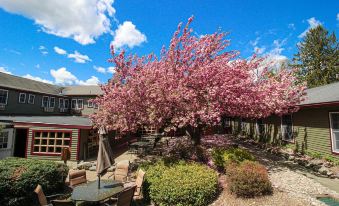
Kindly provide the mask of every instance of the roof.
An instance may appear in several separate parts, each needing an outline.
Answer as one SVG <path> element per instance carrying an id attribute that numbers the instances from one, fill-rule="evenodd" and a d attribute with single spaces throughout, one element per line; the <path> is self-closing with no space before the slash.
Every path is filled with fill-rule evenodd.
<path id="1" fill-rule="evenodd" d="M 12 88 L 13 89 L 28 91 L 40 93 L 55 95 L 60 95 L 62 87 L 46 83 L 25 78 L 8 74 L 0 72 L 0 87 Z"/>
<path id="2" fill-rule="evenodd" d="M 92 127 L 92 123 L 90 119 L 88 117 L 76 116 L 0 116 L 0 121 L 4 122 L 23 123 L 36 124 L 57 125 L 70 126 L 74 126 L 74 128 L 81 127 Z"/>
<path id="3" fill-rule="evenodd" d="M 100 87 L 101 86 L 95 85 L 91 85 L 87 86 L 70 86 L 66 87 L 62 90 L 62 94 L 65 95 L 102 95 L 103 93 L 103 92 Z"/>
<path id="4" fill-rule="evenodd" d="M 339 82 L 335 82 L 337 83 L 334 83 L 322 86 L 309 89 L 306 90 L 307 93 L 305 101 L 304 101 L 299 105 L 304 105 L 317 104 L 335 102 L 339 102 Z"/>
<path id="5" fill-rule="evenodd" d="M 101 90 L 100 86 L 96 85 L 91 85 L 87 86 L 83 85 L 75 86 L 68 86 L 64 87 L 51 84 L 45 83 L 22 77 L 16 76 L 9 74 L 0 72 L 0 87 L 2 87 L 20 90 L 25 91 L 41 93 L 45 94 L 62 96 L 65 95 L 102 95 L 103 91 Z"/>

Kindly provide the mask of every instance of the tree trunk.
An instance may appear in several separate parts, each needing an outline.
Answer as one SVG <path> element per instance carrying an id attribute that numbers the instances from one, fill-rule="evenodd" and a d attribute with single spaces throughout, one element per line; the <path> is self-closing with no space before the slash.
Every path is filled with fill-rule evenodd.
<path id="1" fill-rule="evenodd" d="M 200 145 L 201 141 L 201 137 L 202 129 L 200 125 L 197 127 L 188 126 L 186 130 L 186 134 L 191 138 L 194 143 L 195 146 Z"/>

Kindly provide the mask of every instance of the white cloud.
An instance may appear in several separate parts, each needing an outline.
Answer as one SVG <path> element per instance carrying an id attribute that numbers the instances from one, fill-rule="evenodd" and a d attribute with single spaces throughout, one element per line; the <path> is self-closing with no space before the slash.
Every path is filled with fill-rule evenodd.
<path id="1" fill-rule="evenodd" d="M 79 85 L 98 85 L 100 82 L 98 78 L 94 76 L 90 76 L 92 77 L 84 81 L 81 80 L 77 82 Z"/>
<path id="2" fill-rule="evenodd" d="M 253 47 L 257 46 L 258 43 L 260 39 L 260 37 L 258 37 L 253 41 L 248 42 L 251 44 L 249 45 L 252 45 Z"/>
<path id="3" fill-rule="evenodd" d="M 116 68 L 114 67 L 108 67 L 107 70 L 108 73 L 114 74 L 116 72 Z"/>
<path id="4" fill-rule="evenodd" d="M 93 61 L 86 55 L 82 54 L 77 51 L 74 51 L 76 52 L 67 55 L 68 58 L 73 58 L 76 63 L 86 63 L 88 61 Z"/>
<path id="5" fill-rule="evenodd" d="M 339 21 L 339 12 L 336 16 L 336 20 Z"/>
<path id="6" fill-rule="evenodd" d="M 7 0 L 0 0 L 0 7 L 8 12 L 22 15 L 30 19 L 34 20 L 35 24 L 39 26 L 43 32 L 66 38 L 71 38 L 83 45 L 95 43 L 95 39 L 105 33 L 111 33 L 111 26 L 110 17 L 114 18 L 115 10 L 112 6 L 114 0 L 75 0 L 71 1 L 67 0 L 50 0 L 46 1 L 36 0 L 27 0 L 23 1 L 17 0 L 5 1 Z"/>
<path id="7" fill-rule="evenodd" d="M 0 72 L 8 74 L 13 74 L 9 71 L 4 67 L 0 67 Z"/>
<path id="8" fill-rule="evenodd" d="M 60 48 L 56 46 L 55 45 L 54 50 L 57 54 L 64 55 L 68 53 L 63 49 Z"/>
<path id="9" fill-rule="evenodd" d="M 266 47 L 262 46 L 264 47 L 259 47 L 255 46 L 254 48 L 254 52 L 257 54 L 259 54 L 259 55 L 264 53 L 266 49 Z"/>
<path id="10" fill-rule="evenodd" d="M 50 73 L 55 80 L 56 85 L 57 84 L 64 85 L 71 85 L 75 84 L 78 80 L 76 76 L 75 76 L 64 67 L 62 67 L 56 70 L 52 69 L 51 68 Z"/>
<path id="11" fill-rule="evenodd" d="M 298 36 L 300 38 L 306 37 L 305 36 L 309 30 L 316 27 L 320 25 L 321 25 L 323 24 L 319 21 L 314 18 L 316 17 L 312 17 L 308 19 L 307 20 L 307 21 L 309 25 L 307 29 Z"/>
<path id="12" fill-rule="evenodd" d="M 42 82 L 50 84 L 53 84 L 53 82 L 45 79 L 39 78 L 41 77 L 36 77 L 29 74 L 27 74 L 22 77 L 27 78 L 33 80 Z"/>
<path id="13" fill-rule="evenodd" d="M 38 70 L 40 68 L 40 64 L 36 64 L 35 66 Z"/>
<path id="14" fill-rule="evenodd" d="M 93 67 L 97 72 L 105 74 L 107 73 L 111 73 L 112 74 L 116 72 L 115 69 L 115 67 L 110 67 L 106 68 L 99 66 L 93 66 Z"/>
<path id="15" fill-rule="evenodd" d="M 43 55 L 47 55 L 48 53 L 47 48 L 46 47 L 41 45 L 42 46 L 38 46 L 40 47 L 38 48 Z"/>
<path id="16" fill-rule="evenodd" d="M 97 77 L 93 76 L 90 78 L 86 80 L 80 80 L 74 75 L 70 72 L 65 67 L 61 67 L 61 68 L 54 70 L 55 69 L 50 70 L 50 72 L 52 76 L 55 80 L 55 84 L 64 85 L 72 85 L 76 84 L 81 85 L 96 85 L 100 83 L 99 79 Z"/>
<path id="17" fill-rule="evenodd" d="M 120 48 L 124 46 L 128 46 L 129 48 L 133 48 L 134 46 L 138 46 L 147 41 L 145 34 L 141 33 L 131 21 L 124 21 L 122 25 L 120 24 L 114 33 L 114 38 L 112 42 L 110 43 L 116 48 Z"/>
<path id="18" fill-rule="evenodd" d="M 277 39 L 273 41 L 273 49 L 269 51 L 266 55 L 267 55 L 267 60 L 270 64 L 271 62 L 272 67 L 278 68 L 282 65 L 286 63 L 288 60 L 288 58 L 284 55 L 282 55 L 282 53 L 285 49 L 282 47 L 286 44 L 287 40 L 288 39 L 284 39 L 282 40 Z"/>
<path id="19" fill-rule="evenodd" d="M 293 30 L 297 29 L 295 27 L 295 24 L 294 23 L 290 23 L 289 25 L 288 23 L 288 28 Z"/>
<path id="20" fill-rule="evenodd" d="M 99 65 L 99 67 L 95 66 L 93 66 L 96 71 L 100 73 L 106 73 L 106 69 L 104 67 L 100 67 Z"/>

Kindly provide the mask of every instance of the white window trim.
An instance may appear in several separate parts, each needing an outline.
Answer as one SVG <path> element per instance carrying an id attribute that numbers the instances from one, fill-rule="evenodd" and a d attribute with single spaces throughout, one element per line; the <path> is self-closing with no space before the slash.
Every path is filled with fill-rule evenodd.
<path id="1" fill-rule="evenodd" d="M 44 104 L 44 98 L 47 97 L 48 101 L 47 102 L 46 108 L 47 107 L 49 106 L 49 102 L 50 100 L 49 96 L 44 96 L 42 98 L 42 102 L 41 106 L 44 107 L 45 107 Z"/>
<path id="2" fill-rule="evenodd" d="M 291 117 L 292 126 L 291 124 L 292 130 L 291 128 L 292 132 L 292 137 L 289 141 L 289 139 L 285 139 L 283 133 L 282 134 L 283 128 L 283 118 L 284 114 L 283 116 L 281 116 L 280 120 L 281 118 L 281 130 L 282 140 L 288 142 L 294 143 L 295 139 L 293 132 L 294 130 L 293 119 L 293 115 L 291 114 L 286 114 L 286 115 L 290 115 Z"/>
<path id="3" fill-rule="evenodd" d="M 87 107 L 89 108 L 93 108 L 94 106 L 93 102 L 89 100 L 87 102 Z"/>
<path id="4" fill-rule="evenodd" d="M 333 153 L 339 153 L 339 148 L 338 150 L 334 149 L 336 148 L 336 144 L 335 146 L 336 143 L 333 135 L 333 130 L 338 131 L 339 133 L 339 129 L 333 129 L 332 126 L 332 121 L 331 114 L 339 114 L 339 112 L 329 112 L 330 129 L 331 145 L 331 149 Z"/>
<path id="5" fill-rule="evenodd" d="M 63 98 L 59 98 L 59 103 L 58 107 L 59 109 L 63 109 L 64 107 L 64 99 Z M 61 107 L 61 101 L 63 103 L 63 107 Z"/>
<path id="6" fill-rule="evenodd" d="M 56 97 L 51 97 L 50 96 L 49 101 L 48 107 L 51 108 L 54 108 L 56 103 L 55 98 Z M 53 102 L 50 100 L 54 99 L 54 103 L 53 107 L 51 106 L 51 102 Z"/>
<path id="7" fill-rule="evenodd" d="M 7 133 L 7 140 L 6 144 L 7 142 L 7 147 L 5 148 L 0 148 L 0 152 L 2 150 L 6 150 L 10 148 L 10 144 L 9 146 L 10 142 L 10 138 L 9 140 L 10 136 L 10 135 L 9 131 L 2 131 L 0 133 L 1 134 L 3 135 L 5 132 Z M 4 138 L 2 135 L 0 138 L 3 138 L 4 140 Z M 6 142 L 2 142 L 2 144 L 4 143 Z"/>
<path id="8" fill-rule="evenodd" d="M 65 109 L 69 109 L 69 105 L 70 107 L 69 103 L 69 99 L 64 99 L 64 107 Z M 67 103 L 67 108 L 66 105 L 66 101 Z"/>
<path id="9" fill-rule="evenodd" d="M 19 93 L 19 97 L 18 102 L 22 104 L 26 103 L 26 93 Z M 24 95 L 24 101 L 22 102 L 20 101 L 21 97 L 21 95 Z"/>
<path id="10" fill-rule="evenodd" d="M 77 104 L 77 109 L 81 110 L 84 109 L 84 100 L 82 99 L 77 99 L 77 103 L 76 106 Z M 79 105 L 79 101 L 83 102 L 81 103 L 83 104 Z M 80 106 L 81 106 L 81 107 L 80 108 Z"/>
<path id="11" fill-rule="evenodd" d="M 4 89 L 0 89 L 1 90 L 6 92 L 6 101 L 4 105 L 7 105 L 8 101 L 8 99 L 9 91 Z M 0 104 L 2 104 L 1 102 Z"/>
<path id="12" fill-rule="evenodd" d="M 71 99 L 71 106 L 70 104 L 71 108 L 72 109 L 77 109 L 77 99 Z M 73 108 L 73 105 L 73 101 L 75 101 L 75 104 Z"/>
<path id="13" fill-rule="evenodd" d="M 30 104 L 34 104 L 35 102 L 35 95 L 31 94 L 28 95 L 28 99 L 27 103 Z M 32 96 L 33 98 L 33 102 L 31 102 L 29 101 Z"/>

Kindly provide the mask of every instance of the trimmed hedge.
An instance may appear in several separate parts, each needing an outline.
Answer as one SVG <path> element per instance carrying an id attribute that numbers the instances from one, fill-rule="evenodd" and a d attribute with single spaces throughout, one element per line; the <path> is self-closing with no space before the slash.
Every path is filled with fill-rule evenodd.
<path id="1" fill-rule="evenodd" d="M 16 158 L 11 157 L 6 159 L 0 160 L 0 205 L 34 205 L 36 200 L 36 196 L 33 192 L 38 184 L 42 185 L 43 189 L 46 194 L 54 194 L 60 191 L 64 188 L 64 180 L 68 173 L 68 168 L 66 165 L 58 163 L 52 161 L 34 160 L 30 159 Z"/>
<path id="2" fill-rule="evenodd" d="M 223 149 L 217 148 L 212 150 L 212 159 L 214 163 L 217 167 L 222 169 L 226 168 L 228 164 L 232 163 L 236 163 L 238 164 L 246 160 L 253 161 L 255 160 L 255 157 L 245 149 L 237 148 Z"/>
<path id="3" fill-rule="evenodd" d="M 145 188 L 143 189 L 145 198 L 149 198 L 158 205 L 163 206 L 171 206 L 175 205 L 180 206 L 199 206 L 206 205 L 214 199 L 217 193 L 218 185 L 217 175 L 215 171 L 203 165 L 195 163 L 178 162 L 166 164 L 163 160 L 154 165 L 150 165 L 146 168 Z"/>
<path id="4" fill-rule="evenodd" d="M 227 168 L 227 176 L 228 188 L 232 194 L 236 194 L 237 196 L 244 197 L 252 197 L 264 195 L 272 193 L 272 186 L 270 181 L 268 175 L 266 168 L 262 165 L 256 162 L 249 161 L 245 161 L 240 164 L 231 163 Z"/>

